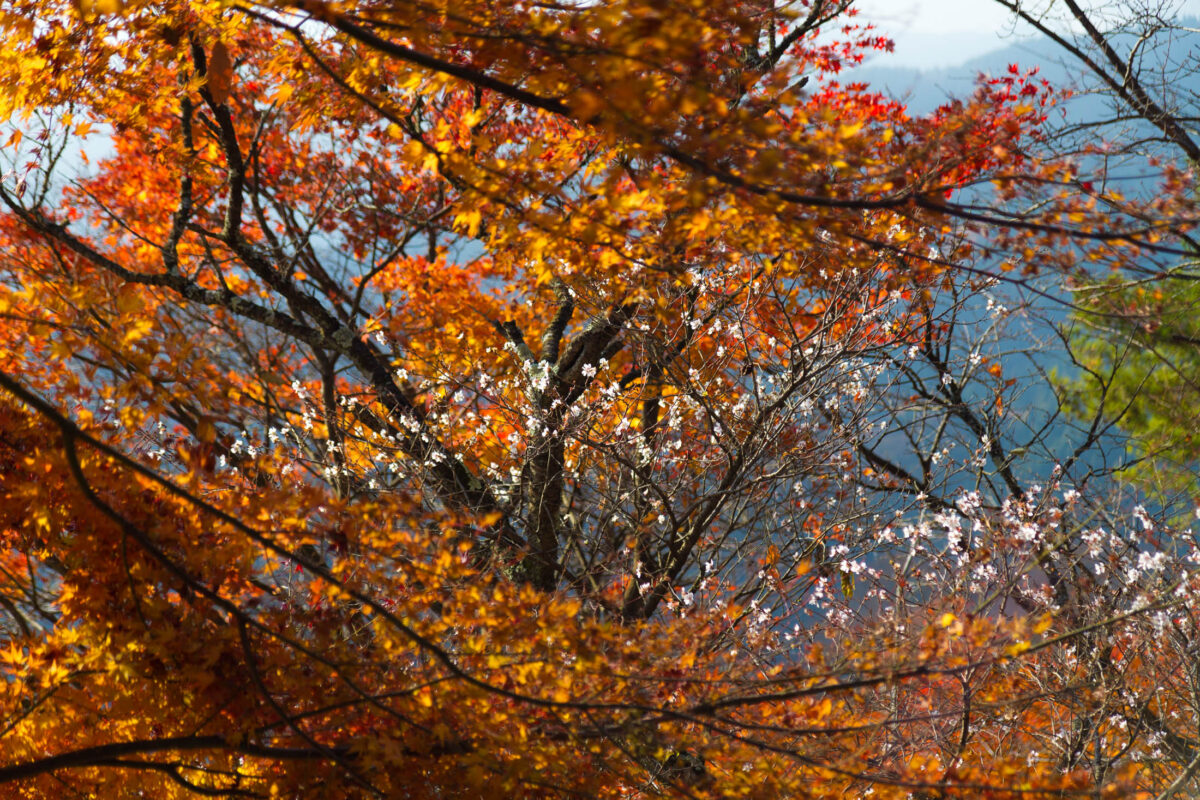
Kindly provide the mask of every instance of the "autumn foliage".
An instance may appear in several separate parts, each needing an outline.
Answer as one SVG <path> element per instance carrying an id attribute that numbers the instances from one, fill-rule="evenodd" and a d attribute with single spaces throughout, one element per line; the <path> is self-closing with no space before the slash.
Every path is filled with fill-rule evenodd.
<path id="1" fill-rule="evenodd" d="M 1196 710 L 1170 715 L 1190 694 L 1191 576 L 1187 550 L 1141 517 L 1096 523 L 1065 465 L 1043 487 L 1021 484 L 950 374 L 948 297 L 984 292 L 995 275 L 1055 272 L 1082 262 L 1115 267 L 1162 244 L 1188 206 L 1188 175 L 1175 172 L 1152 202 L 1078 191 L 1078 165 L 1039 150 L 1058 94 L 1017 67 L 923 117 L 841 73 L 887 40 L 840 2 L 610 2 L 264 3 L 6 0 L 0 5 L 2 111 L 11 119 L 0 233 L 0 789 L 2 797 L 995 797 L 1118 796 L 1161 789 L 1188 765 Z M 977 439 L 966 465 L 992 464 L 1004 497 L 986 502 L 965 486 L 937 485 L 874 448 L 885 397 L 903 353 L 934 365 L 932 393 Z M 988 412 L 1002 416 L 1015 379 L 971 352 Z M 1178 649 L 1149 647 L 1167 629 L 1178 631 Z"/>

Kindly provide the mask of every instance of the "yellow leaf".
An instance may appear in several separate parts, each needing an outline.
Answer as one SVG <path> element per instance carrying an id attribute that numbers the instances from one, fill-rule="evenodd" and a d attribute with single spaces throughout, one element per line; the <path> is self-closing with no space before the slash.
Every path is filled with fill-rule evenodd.
<path id="1" fill-rule="evenodd" d="M 138 312 L 143 308 L 143 304 L 138 287 L 133 284 L 123 284 L 117 293 L 116 300 L 117 311 L 122 314 L 130 314 Z"/>
<path id="2" fill-rule="evenodd" d="M 462 212 L 456 215 L 454 222 L 457 227 L 464 228 L 468 236 L 473 237 L 477 236 L 482 223 L 482 214 L 477 210 L 473 210 L 468 212 Z"/>
<path id="3" fill-rule="evenodd" d="M 295 87 L 289 83 L 283 83 L 274 92 L 270 98 L 272 102 L 280 104 L 286 103 L 291 97 L 295 91 Z"/>
<path id="4" fill-rule="evenodd" d="M 840 126 L 837 133 L 837 138 L 840 140 L 851 138 L 861 130 L 863 126 L 863 122 L 857 122 L 852 124 Z"/>
<path id="5" fill-rule="evenodd" d="M 152 329 L 153 324 L 150 320 L 140 319 L 132 323 L 126 331 L 122 339 L 122 343 L 127 345 L 142 338 Z"/>
<path id="6" fill-rule="evenodd" d="M 1017 656 L 1030 649 L 1031 645 L 1027 642 L 1021 641 L 1023 642 L 1017 642 L 1011 645 L 1006 648 L 1006 654 L 1009 656 Z"/>

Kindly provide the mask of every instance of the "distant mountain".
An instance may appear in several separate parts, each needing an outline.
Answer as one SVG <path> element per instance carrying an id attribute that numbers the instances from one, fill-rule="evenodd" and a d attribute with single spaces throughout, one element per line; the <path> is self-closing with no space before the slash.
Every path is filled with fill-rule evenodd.
<path id="1" fill-rule="evenodd" d="M 1001 360 L 1006 375 L 1022 375 L 1023 395 L 1013 408 L 1025 416 L 1030 430 L 1042 429 L 1038 435 L 1045 450 L 1025 456 L 1014 467 L 1027 479 L 1048 479 L 1055 465 L 1072 452 L 1085 435 L 1067 419 L 1053 415 L 1057 406 L 1055 392 L 1045 375 L 1054 371 L 1068 376 L 1076 370 L 1060 346 L 1053 329 L 1068 323 L 1069 308 L 1044 297 L 1032 299 L 1031 315 L 1025 326 L 1013 329 L 1003 343 Z M 1039 75 L 1057 87 L 1080 87 L 1082 67 L 1048 38 L 1018 40 L 949 68 L 925 69 L 889 65 L 886 54 L 838 76 L 841 82 L 862 82 L 906 103 L 913 115 L 926 113 L 950 99 L 970 96 L 980 76 L 1006 75 L 1010 64 L 1017 64 L 1023 71 L 1037 66 Z M 1186 108 L 1186 116 L 1200 117 L 1200 63 L 1188 60 L 1200 51 L 1200 33 L 1179 32 L 1165 47 L 1148 50 L 1142 68 L 1147 76 L 1157 76 L 1158 84 L 1152 90 L 1164 88 Z M 1056 126 L 1110 118 L 1109 100 L 1105 95 L 1080 93 L 1061 106 L 1062 120 L 1050 120 Z M 1081 467 L 1086 468 L 1119 461 L 1127 443 L 1116 433 L 1090 450 Z M 1086 131 L 1093 140 L 1119 134 L 1126 141 L 1157 134 L 1145 121 L 1126 124 L 1125 130 Z M 1125 187 L 1126 193 L 1155 191 L 1155 181 L 1135 173 L 1123 176 L 1132 179 Z M 905 459 L 904 445 L 897 439 L 884 442 L 885 454 L 899 461 Z M 1010 305 L 1016 305 L 1020 293 L 1007 286 L 995 290 Z M 927 47 L 961 47 L 964 43 L 928 37 Z M 1070 297 L 1051 283 L 1044 288 L 1062 301 Z M 1133 41 L 1117 41 L 1118 52 L 1126 52 Z M 1200 21 L 1188 20 L 1180 23 L 1200 31 Z M 1017 430 L 1007 432 L 1015 442 L 1024 444 Z M 978 313 L 983 299 L 970 306 L 969 314 Z"/>
<path id="2" fill-rule="evenodd" d="M 933 69 L 888 66 L 886 54 L 842 74 L 841 81 L 863 82 L 891 96 L 906 100 L 913 113 L 925 113 L 954 97 L 963 97 L 970 94 L 980 74 L 998 75 L 1006 71 L 1009 64 L 1016 63 L 1024 69 L 1037 66 L 1041 76 L 1059 85 L 1070 82 L 1070 71 L 1061 63 L 1063 54 L 1047 39 L 1027 39 L 968 59 L 956 66 Z M 937 46 L 936 37 L 930 36 L 930 47 Z"/>
<path id="3" fill-rule="evenodd" d="M 888 55 L 880 55 L 867 63 L 842 74 L 841 81 L 862 81 L 898 99 L 905 99 L 913 113 L 925 113 L 952 97 L 964 97 L 970 93 L 979 75 L 998 75 L 1005 72 L 1009 64 L 1017 64 L 1023 69 L 1038 67 L 1040 76 L 1057 86 L 1078 85 L 1082 67 L 1049 39 L 1040 37 L 1014 40 L 1010 44 L 963 60 L 958 66 L 930 69 L 888 65 Z M 1195 63 L 1193 54 L 1200 51 L 1200 32 L 1178 31 L 1167 46 L 1156 52 L 1152 49 L 1143 53 L 1144 74 L 1157 74 L 1167 77 L 1173 90 L 1200 94 L 1200 66 Z M 979 37 L 924 35 L 905 42 L 906 47 L 922 46 L 952 52 L 978 52 Z M 1074 120 L 1084 120 L 1104 110 L 1103 99 L 1092 96 L 1080 96 L 1072 99 L 1069 114 Z M 1200 18 L 1180 18 L 1178 26 L 1200 31 Z M 1118 52 L 1126 52 L 1133 43 L 1132 37 L 1125 37 L 1128 41 L 1116 40 Z M 938 57 L 945 61 L 945 51 Z"/>

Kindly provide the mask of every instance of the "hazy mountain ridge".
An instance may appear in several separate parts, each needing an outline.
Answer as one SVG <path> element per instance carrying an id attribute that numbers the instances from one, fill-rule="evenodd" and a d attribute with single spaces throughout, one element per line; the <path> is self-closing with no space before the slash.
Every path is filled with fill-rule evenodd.
<path id="1" fill-rule="evenodd" d="M 1098 81 L 1082 74 L 1083 67 L 1047 37 L 1017 40 L 948 68 L 928 69 L 888 65 L 886 54 L 838 76 L 840 83 L 860 82 L 906 103 L 913 116 L 927 113 L 949 100 L 967 98 L 981 78 L 1006 74 L 1013 63 L 1023 71 L 1037 67 L 1038 75 L 1056 87 L 1075 89 L 1078 93 L 1061 104 L 1050 124 L 1059 131 L 1087 121 L 1111 118 L 1111 101 L 1107 95 L 1079 90 Z M 1063 455 L 1072 452 L 1085 434 L 1066 418 L 1053 416 L 1058 404 L 1055 391 L 1045 377 L 1048 372 L 1071 375 L 1077 371 L 1067 354 L 1054 345 L 1059 339 L 1053 330 L 1069 324 L 1069 295 L 1049 283 L 1041 287 L 1059 300 L 1028 296 L 1026 324 L 1013 327 L 1000 345 L 1005 374 L 1021 375 L 1024 389 L 1017 413 L 1027 415 L 1030 432 L 1048 423 L 1039 435 L 1044 451 L 1024 457 L 1015 468 L 1028 479 L 1048 478 Z M 1164 48 L 1148 53 L 1143 63 L 1150 90 L 1158 97 L 1161 90 L 1170 96 L 1162 99 L 1167 106 L 1177 102 L 1193 117 L 1200 108 L 1200 63 L 1190 64 L 1191 53 L 1200 53 L 1200 33 L 1181 32 Z M 1084 457 L 1084 466 L 1098 466 L 1119 461 L 1128 443 L 1115 431 Z M 1144 119 L 1084 133 L 1097 139 L 1120 137 L 1125 142 L 1157 133 Z M 1132 163 L 1121 167 L 1122 177 L 1131 179 L 1125 191 L 1155 192 L 1157 175 L 1140 171 Z M 1022 292 L 1010 286 L 996 289 L 1009 305 L 1020 306 Z M 902 458 L 903 444 L 889 440 L 882 447 L 889 457 Z M 1117 38 L 1117 50 L 1125 53 L 1133 39 Z M 1179 24 L 1200 29 L 1200 20 L 1181 19 Z M 1080 164 L 1084 170 L 1101 165 L 1083 157 Z M 1017 428 L 1008 432 L 1018 444 L 1025 445 Z M 1172 159 L 1179 156 L 1178 150 L 1168 150 Z"/>
<path id="2" fill-rule="evenodd" d="M 950 99 L 969 95 L 980 76 L 1003 74 L 1011 63 L 1025 70 L 1037 67 L 1039 76 L 1058 87 L 1080 87 L 1083 67 L 1047 37 L 1013 39 L 1011 43 L 969 58 L 954 66 L 931 69 L 889 64 L 889 55 L 881 55 L 860 66 L 843 72 L 839 77 L 842 82 L 863 82 L 891 96 L 905 100 L 913 113 L 925 113 Z M 1163 55 L 1172 62 L 1173 66 L 1155 62 L 1153 51 L 1143 54 L 1143 66 L 1146 71 L 1160 70 L 1168 76 L 1173 90 L 1200 93 L 1200 62 L 1190 71 L 1179 61 L 1192 53 L 1200 53 L 1200 32 L 1179 31 Z M 1071 100 L 1068 115 L 1072 122 L 1103 110 L 1104 99 L 1091 95 L 1080 94 Z M 1176 21 L 1179 26 L 1200 30 L 1200 17 L 1183 17 Z M 1115 39 L 1118 52 L 1126 53 L 1133 40 L 1129 35 Z M 936 47 L 939 36 L 923 34 L 921 39 Z M 947 47 L 957 49 L 975 40 L 962 43 L 947 42 Z"/>

